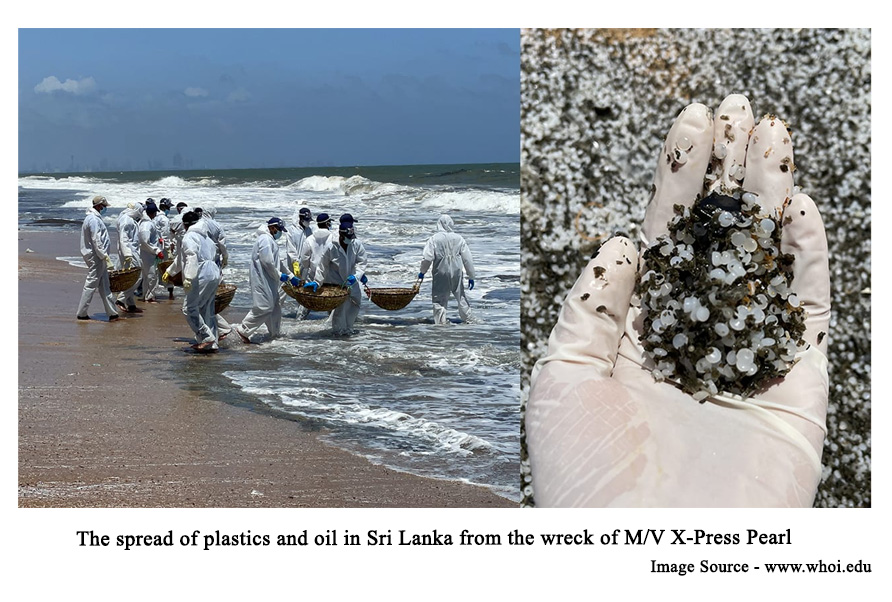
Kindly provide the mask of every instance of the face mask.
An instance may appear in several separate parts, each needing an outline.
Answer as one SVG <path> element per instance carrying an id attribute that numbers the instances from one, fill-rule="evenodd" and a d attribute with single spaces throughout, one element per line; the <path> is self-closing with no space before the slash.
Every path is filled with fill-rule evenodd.
<path id="1" fill-rule="evenodd" d="M 342 238 L 346 240 L 350 240 L 355 239 L 355 232 L 354 228 L 350 228 L 345 230 L 340 230 L 340 234 Z"/>
<path id="2" fill-rule="evenodd" d="M 102 205 L 99 209 L 99 211 L 100 215 L 104 215 L 106 212 L 107 207 L 103 206 Z"/>
<path id="3" fill-rule="evenodd" d="M 273 234 L 274 239 L 278 240 L 281 238 L 282 234 L 282 232 L 278 230 Z"/>
<path id="4" fill-rule="evenodd" d="M 163 212 L 165 216 L 168 216 L 169 214 L 169 209 L 164 209 Z"/>

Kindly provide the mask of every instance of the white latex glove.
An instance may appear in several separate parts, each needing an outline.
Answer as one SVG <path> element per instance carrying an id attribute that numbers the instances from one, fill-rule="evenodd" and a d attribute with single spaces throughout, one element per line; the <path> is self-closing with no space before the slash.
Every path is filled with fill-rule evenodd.
<path id="1" fill-rule="evenodd" d="M 184 277 L 183 284 L 184 291 L 188 292 L 191 290 L 192 286 L 192 280 Z"/>
<path id="2" fill-rule="evenodd" d="M 795 254 L 793 288 L 808 313 L 804 338 L 808 344 L 789 373 L 749 399 L 721 393 L 700 403 L 669 382 L 656 382 L 638 340 L 641 326 L 640 309 L 631 306 L 639 255 L 632 242 L 620 236 L 607 241 L 583 271 L 565 301 L 549 341 L 548 354 L 535 365 L 525 420 L 536 506 L 701 507 L 812 506 L 820 478 L 828 389 L 826 350 L 830 308 L 828 253 L 823 224 L 814 202 L 805 194 L 795 194 L 782 214 L 790 219 L 782 234 L 782 251 Z M 647 209 L 643 227 L 644 243 L 665 232 L 675 203 L 691 206 L 700 192 L 714 184 L 704 176 L 716 143 L 727 145 L 719 181 L 730 187 L 739 186 L 734 168 L 745 160 L 744 189 L 759 194 L 763 209 L 780 210 L 793 191 L 792 140 L 781 120 L 766 117 L 754 128 L 749 101 L 738 94 L 726 98 L 713 118 L 705 106 L 693 104 L 682 112 L 668 134 L 655 175 L 655 194 Z"/>

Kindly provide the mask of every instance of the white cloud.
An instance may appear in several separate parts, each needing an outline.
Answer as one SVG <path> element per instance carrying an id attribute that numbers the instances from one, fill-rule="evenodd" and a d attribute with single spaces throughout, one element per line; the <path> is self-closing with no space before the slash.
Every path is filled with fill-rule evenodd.
<path id="1" fill-rule="evenodd" d="M 43 81 L 34 87 L 35 93 L 45 93 L 49 94 L 58 91 L 79 95 L 84 95 L 90 93 L 96 88 L 96 81 L 91 77 L 84 78 L 80 80 L 76 80 L 68 79 L 62 82 L 55 76 L 50 76 L 43 79 Z"/>
<path id="2" fill-rule="evenodd" d="M 202 88 L 198 87 L 189 87 L 184 90 L 184 94 L 188 97 L 204 97 L 208 96 L 208 91 Z"/>
<path id="3" fill-rule="evenodd" d="M 244 102 L 250 100 L 251 94 L 245 89 L 240 87 L 230 93 L 227 97 L 227 101 L 232 102 Z"/>

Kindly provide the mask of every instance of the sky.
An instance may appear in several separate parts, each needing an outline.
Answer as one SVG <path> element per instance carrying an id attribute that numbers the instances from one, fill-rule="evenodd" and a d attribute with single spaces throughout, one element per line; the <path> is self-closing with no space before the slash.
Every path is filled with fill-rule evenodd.
<path id="1" fill-rule="evenodd" d="M 19 172 L 282 167 L 519 162 L 520 46 L 518 29 L 18 29 Z"/>

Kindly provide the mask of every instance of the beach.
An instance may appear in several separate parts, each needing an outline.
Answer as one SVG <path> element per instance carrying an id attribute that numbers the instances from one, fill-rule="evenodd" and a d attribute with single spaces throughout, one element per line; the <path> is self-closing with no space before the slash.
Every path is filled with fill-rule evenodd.
<path id="1" fill-rule="evenodd" d="M 18 232 L 19 333 L 18 496 L 19 507 L 511 507 L 517 504 L 482 487 L 443 479 L 424 478 L 378 465 L 320 440 L 326 429 L 265 411 L 247 402 L 232 403 L 209 394 L 207 389 L 183 376 L 191 372 L 180 369 L 189 363 L 212 362 L 220 355 L 241 352 L 236 347 L 208 356 L 186 353 L 192 334 L 181 312 L 183 290 L 176 289 L 177 299 L 153 305 L 139 303 L 145 311 L 108 323 L 99 299 L 94 296 L 88 322 L 74 319 L 85 271 L 56 258 L 77 255 L 77 234 L 70 231 Z M 222 314 L 232 321 L 241 319 L 243 310 L 229 309 Z"/>

